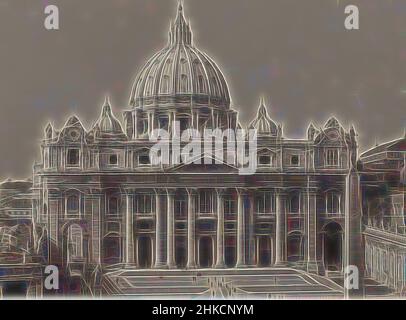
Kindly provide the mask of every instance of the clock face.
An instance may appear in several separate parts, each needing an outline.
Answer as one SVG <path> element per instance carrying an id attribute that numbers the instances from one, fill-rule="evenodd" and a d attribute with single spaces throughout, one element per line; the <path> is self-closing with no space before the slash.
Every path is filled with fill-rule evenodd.
<path id="1" fill-rule="evenodd" d="M 70 138 L 72 141 L 76 141 L 79 140 L 80 136 L 80 131 L 78 130 L 70 130 L 68 134 Z"/>
<path id="2" fill-rule="evenodd" d="M 334 130 L 335 131 L 330 131 L 327 135 L 329 139 L 333 141 L 337 141 L 339 139 L 339 135 L 338 131 Z"/>

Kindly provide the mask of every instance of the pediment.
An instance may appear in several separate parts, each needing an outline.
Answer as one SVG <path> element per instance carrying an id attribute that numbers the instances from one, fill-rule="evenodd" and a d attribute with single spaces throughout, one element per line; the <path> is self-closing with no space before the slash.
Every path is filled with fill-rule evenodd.
<path id="1" fill-rule="evenodd" d="M 175 173 L 182 173 L 180 172 L 189 173 L 203 174 L 216 173 L 238 173 L 238 168 L 233 165 L 228 164 L 226 161 L 221 161 L 210 155 L 204 155 L 196 158 L 195 159 L 191 159 L 191 163 L 183 163 L 172 166 L 168 171 Z"/>

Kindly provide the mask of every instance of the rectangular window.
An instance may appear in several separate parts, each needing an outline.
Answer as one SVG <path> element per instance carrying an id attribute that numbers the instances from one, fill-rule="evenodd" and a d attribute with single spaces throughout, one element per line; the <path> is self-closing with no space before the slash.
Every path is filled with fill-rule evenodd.
<path id="1" fill-rule="evenodd" d="M 168 130 L 168 125 L 169 121 L 168 117 L 160 117 L 158 122 L 159 124 L 159 128 L 164 130 Z"/>
<path id="2" fill-rule="evenodd" d="M 300 158 L 299 160 L 299 155 L 292 155 L 290 159 L 291 165 L 292 166 L 299 166 L 300 160 L 299 162 Z"/>
<path id="3" fill-rule="evenodd" d="M 199 205 L 200 213 L 213 213 L 213 196 L 212 192 L 208 191 L 201 191 L 199 195 Z"/>
<path id="4" fill-rule="evenodd" d="M 189 127 L 189 119 L 187 118 L 181 118 L 179 119 L 180 127 L 180 131 L 183 132 L 183 131 L 188 129 Z"/>
<path id="5" fill-rule="evenodd" d="M 149 155 L 145 154 L 141 155 L 140 155 L 138 159 L 139 165 L 150 165 L 150 159 Z"/>
<path id="6" fill-rule="evenodd" d="M 224 214 L 227 215 L 235 215 L 237 210 L 237 204 L 235 199 L 230 195 L 224 197 Z"/>
<path id="7" fill-rule="evenodd" d="M 256 213 L 260 214 L 264 214 L 271 213 L 275 212 L 275 205 L 274 194 L 270 192 L 259 192 L 255 197 L 255 203 Z"/>
<path id="8" fill-rule="evenodd" d="M 326 152 L 326 156 L 325 160 L 326 166 L 338 166 L 339 162 L 338 161 L 338 150 L 336 149 L 328 149 Z"/>
<path id="9" fill-rule="evenodd" d="M 135 203 L 136 212 L 140 214 L 150 214 L 152 213 L 153 205 L 153 199 L 152 195 L 148 194 L 140 194 L 136 195 L 136 205 Z"/>
<path id="10" fill-rule="evenodd" d="M 109 165 L 112 166 L 117 166 L 118 164 L 118 158 L 117 154 L 113 154 L 109 155 Z"/>
<path id="11" fill-rule="evenodd" d="M 258 158 L 258 164 L 262 166 L 269 166 L 271 163 L 271 156 L 269 155 L 259 155 Z"/>
<path id="12" fill-rule="evenodd" d="M 174 202 L 174 209 L 175 217 L 181 219 L 186 218 L 187 214 L 188 207 L 187 204 L 187 198 L 183 197 L 178 197 L 180 198 L 176 198 Z"/>
<path id="13" fill-rule="evenodd" d="M 76 149 L 68 149 L 67 156 L 67 166 L 71 167 L 75 167 L 79 166 L 80 162 L 80 150 L 75 148 Z"/>

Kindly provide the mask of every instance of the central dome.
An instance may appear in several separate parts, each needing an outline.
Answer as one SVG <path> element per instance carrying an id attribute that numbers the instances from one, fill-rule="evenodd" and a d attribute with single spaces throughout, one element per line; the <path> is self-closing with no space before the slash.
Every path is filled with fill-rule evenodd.
<path id="1" fill-rule="evenodd" d="M 169 43 L 165 48 L 153 56 L 142 69 L 134 83 L 130 99 L 130 105 L 134 107 L 143 107 L 151 105 L 163 104 L 181 102 L 193 102 L 196 104 L 211 105 L 228 109 L 230 105 L 230 97 L 228 87 L 224 76 L 214 61 L 206 54 L 195 47 L 192 40 L 193 36 L 189 25 L 186 21 L 183 12 L 183 6 L 179 4 L 177 16 L 175 22 L 171 26 L 169 34 Z"/>

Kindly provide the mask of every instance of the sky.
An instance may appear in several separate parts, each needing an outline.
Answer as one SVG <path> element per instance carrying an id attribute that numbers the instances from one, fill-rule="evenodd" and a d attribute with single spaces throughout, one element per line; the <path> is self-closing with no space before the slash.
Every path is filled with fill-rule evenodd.
<path id="1" fill-rule="evenodd" d="M 289 138 L 304 138 L 310 121 L 321 127 L 332 114 L 347 128 L 353 123 L 359 135 L 360 151 L 366 150 L 376 144 L 403 136 L 406 123 L 406 0 L 184 0 L 185 15 L 191 22 L 196 46 L 214 59 L 223 71 L 230 87 L 233 108 L 239 111 L 241 123 L 246 126 L 254 118 L 261 96 L 265 97 L 271 118 L 283 125 L 285 136 Z M 0 179 L 29 177 L 32 173 L 32 164 L 40 159 L 40 144 L 45 125 L 50 122 L 59 130 L 69 116 L 76 113 L 88 129 L 98 119 L 105 94 L 110 94 L 113 110 L 118 118 L 122 120 L 122 111 L 127 110 L 131 87 L 139 70 L 153 54 L 166 45 L 170 20 L 176 17 L 177 0 L 0 0 L 0 151 Z M 45 5 L 58 5 L 60 17 L 60 30 L 49 31 L 44 28 Z M 360 30 L 346 30 L 344 26 L 345 15 L 344 10 L 347 4 L 357 5 L 360 12 Z"/>

